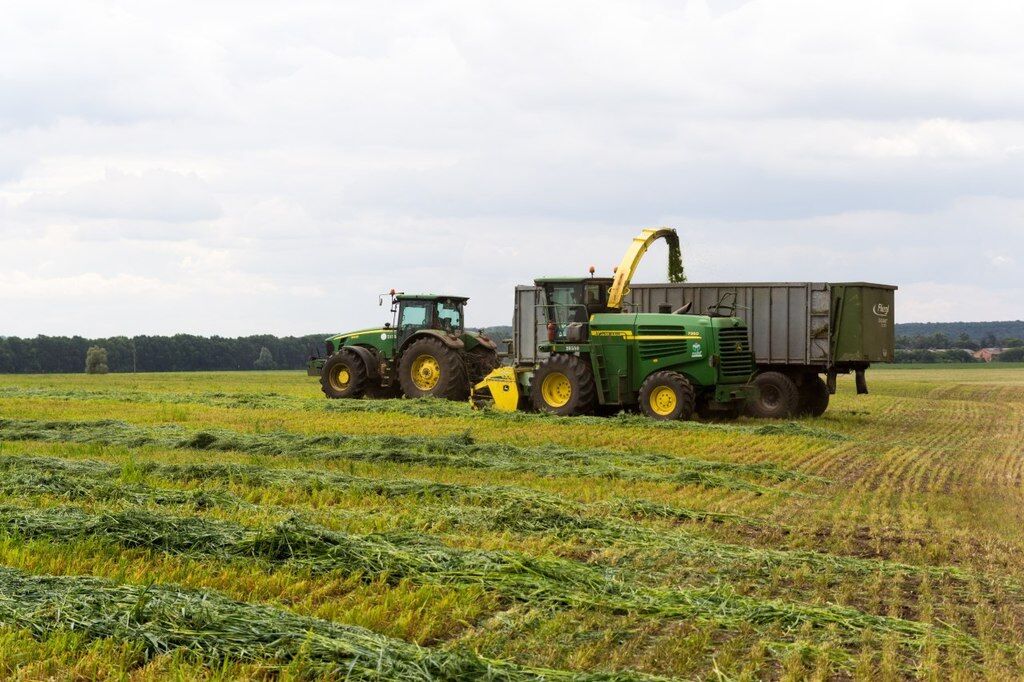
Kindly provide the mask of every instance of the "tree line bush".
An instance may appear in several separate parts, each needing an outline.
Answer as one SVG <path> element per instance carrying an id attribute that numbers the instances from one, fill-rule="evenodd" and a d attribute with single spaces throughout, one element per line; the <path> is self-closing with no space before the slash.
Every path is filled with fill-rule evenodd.
<path id="1" fill-rule="evenodd" d="M 90 372 L 133 372 L 250 370 L 254 368 L 302 369 L 311 352 L 323 352 L 323 341 L 329 334 L 279 337 L 267 335 L 230 338 L 216 336 L 208 337 L 180 334 L 172 336 L 144 336 L 89 339 L 80 336 L 66 337 L 39 336 L 31 339 L 14 337 L 0 338 L 0 373 L 79 373 L 85 371 L 88 360 Z M 97 351 L 90 352 L 91 348 L 106 350 L 106 357 Z"/>
<path id="2" fill-rule="evenodd" d="M 217 371 L 267 369 L 303 369 L 311 353 L 325 355 L 324 340 L 332 334 L 324 333 L 301 336 L 258 335 L 232 338 L 216 336 L 208 337 L 192 335 L 115 337 L 90 339 L 79 336 L 38 336 L 34 338 L 0 337 L 0 373 L 97 373 L 116 372 Z M 490 337 L 499 341 L 511 335 L 511 327 L 494 327 L 484 329 Z M 98 349 L 89 356 L 91 348 Z"/>

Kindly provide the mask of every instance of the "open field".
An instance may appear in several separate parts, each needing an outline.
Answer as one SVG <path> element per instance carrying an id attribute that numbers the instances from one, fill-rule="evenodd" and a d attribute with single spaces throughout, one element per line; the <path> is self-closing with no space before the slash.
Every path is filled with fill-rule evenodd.
<path id="1" fill-rule="evenodd" d="M 470 412 L 466 405 L 415 401 L 325 401 L 315 381 L 298 373 L 0 376 L 0 677 L 46 678 L 219 679 L 274 678 L 426 679 L 705 678 L 1014 678 L 1024 671 L 1024 367 L 999 365 L 870 370 L 871 396 L 857 397 L 846 379 L 824 418 L 787 423 L 655 424 L 633 416 L 575 419 Z"/>

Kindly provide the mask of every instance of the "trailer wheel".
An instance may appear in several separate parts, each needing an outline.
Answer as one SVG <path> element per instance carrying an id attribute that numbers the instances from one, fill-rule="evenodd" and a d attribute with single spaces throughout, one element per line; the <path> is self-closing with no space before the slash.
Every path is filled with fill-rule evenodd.
<path id="1" fill-rule="evenodd" d="M 533 377 L 531 389 L 531 402 L 536 411 L 564 416 L 573 416 L 592 412 L 596 402 L 596 389 L 592 370 L 588 362 L 577 356 L 559 353 L 552 355 L 538 368 Z"/>
<path id="2" fill-rule="evenodd" d="M 799 412 L 801 416 L 807 416 L 820 417 L 826 410 L 829 404 L 830 396 L 826 383 L 816 374 L 807 374 L 800 388 L 800 403 Z"/>
<path id="3" fill-rule="evenodd" d="M 358 398 L 363 395 L 366 383 L 366 369 L 362 359 L 352 352 L 343 350 L 329 357 L 321 371 L 320 380 L 322 391 L 330 399 Z"/>
<path id="4" fill-rule="evenodd" d="M 680 373 L 669 371 L 659 371 L 648 376 L 642 384 L 639 393 L 639 402 L 641 410 L 647 417 L 657 420 L 687 420 L 693 417 L 696 407 L 696 400 L 694 388 L 688 379 Z"/>
<path id="5" fill-rule="evenodd" d="M 771 371 L 757 375 L 753 382 L 758 394 L 747 402 L 747 411 L 751 416 L 762 418 L 784 419 L 796 416 L 800 407 L 800 393 L 798 387 L 792 379 L 783 373 Z"/>
<path id="6" fill-rule="evenodd" d="M 429 336 L 413 341 L 403 352 L 399 369 L 399 379 L 403 393 L 410 398 L 433 397 L 455 400 L 462 400 L 468 397 L 469 385 L 465 365 L 458 352 L 435 338 Z"/>

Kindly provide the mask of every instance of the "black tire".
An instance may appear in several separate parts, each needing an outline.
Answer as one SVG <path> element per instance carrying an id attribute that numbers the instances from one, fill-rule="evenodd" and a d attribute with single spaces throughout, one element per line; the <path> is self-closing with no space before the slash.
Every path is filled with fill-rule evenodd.
<path id="1" fill-rule="evenodd" d="M 779 372 L 769 371 L 757 375 L 753 382 L 757 394 L 747 402 L 747 411 L 751 416 L 760 418 L 781 419 L 791 418 L 797 415 L 800 405 L 800 396 L 798 387 L 792 379 L 786 375 Z"/>
<path id="2" fill-rule="evenodd" d="M 711 401 L 711 396 L 709 395 L 703 398 L 698 398 L 696 412 L 698 417 L 704 420 L 711 421 L 733 421 L 740 417 L 743 406 L 743 402 L 735 401 L 726 405 L 717 405 L 712 408 Z"/>
<path id="3" fill-rule="evenodd" d="M 677 372 L 669 371 L 658 371 L 648 376 L 642 384 L 639 393 L 639 406 L 644 415 L 655 420 L 687 420 L 693 417 L 696 406 L 696 396 L 693 386 L 685 376 Z"/>
<path id="4" fill-rule="evenodd" d="M 399 367 L 399 380 L 403 394 L 411 398 L 426 397 L 446 398 L 452 400 L 463 400 L 468 398 L 469 386 L 465 365 L 458 351 L 449 347 L 438 339 L 428 336 L 413 341 L 403 352 Z"/>
<path id="5" fill-rule="evenodd" d="M 364 397 L 371 399 L 388 399 L 399 398 L 401 395 L 401 389 L 395 384 L 385 387 L 377 383 L 370 382 L 365 388 Z"/>
<path id="6" fill-rule="evenodd" d="M 478 345 L 465 353 L 465 361 L 469 378 L 470 384 L 473 385 L 483 380 L 492 370 L 497 368 L 500 364 L 496 350 L 486 347 L 482 345 Z"/>
<path id="7" fill-rule="evenodd" d="M 799 415 L 804 416 L 819 417 L 824 414 L 829 404 L 830 396 L 826 382 L 818 374 L 808 374 L 804 378 L 800 388 L 800 400 Z"/>
<path id="8" fill-rule="evenodd" d="M 353 352 L 341 350 L 328 358 L 321 371 L 320 382 L 323 393 L 330 399 L 348 399 L 361 397 L 364 393 L 367 379 L 365 366 L 361 358 Z"/>
<path id="9" fill-rule="evenodd" d="M 536 411 L 565 416 L 571 416 L 592 413 L 596 404 L 596 389 L 592 370 L 588 361 L 575 355 L 557 353 L 550 356 L 538 369 L 534 374 L 531 389 L 531 403 Z"/>

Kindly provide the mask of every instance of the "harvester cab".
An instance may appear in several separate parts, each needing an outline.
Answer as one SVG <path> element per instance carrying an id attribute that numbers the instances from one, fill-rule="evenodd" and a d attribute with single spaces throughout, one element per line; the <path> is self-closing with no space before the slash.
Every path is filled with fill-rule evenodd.
<path id="1" fill-rule="evenodd" d="M 497 345 L 483 334 L 466 331 L 464 321 L 464 308 L 469 298 L 460 296 L 429 294 L 408 294 L 392 290 L 378 299 L 382 306 L 385 296 L 390 297 L 392 321 L 380 327 L 334 335 L 326 340 L 327 359 L 310 359 L 309 374 L 319 376 L 323 393 L 329 398 L 397 397 L 401 394 L 411 397 L 437 397 L 461 400 L 469 393 L 470 382 L 478 381 L 498 365 Z"/>
<path id="2" fill-rule="evenodd" d="M 474 386 L 473 403 L 480 406 L 490 398 L 499 410 L 529 409 L 560 415 L 589 414 L 601 409 L 629 409 L 637 407 L 653 420 L 688 419 L 694 415 L 736 417 L 750 393 L 748 382 L 754 369 L 746 325 L 741 319 L 722 315 L 691 315 L 687 310 L 659 313 L 622 313 L 622 305 L 633 274 L 652 242 L 664 238 L 670 245 L 669 275 L 682 277 L 682 266 L 671 261 L 679 258 L 678 237 L 673 229 L 646 229 L 634 240 L 611 278 L 583 278 L 547 278 L 534 280 L 542 293 L 542 316 L 547 337 L 537 348 L 548 356 L 541 363 L 497 369 Z"/>

